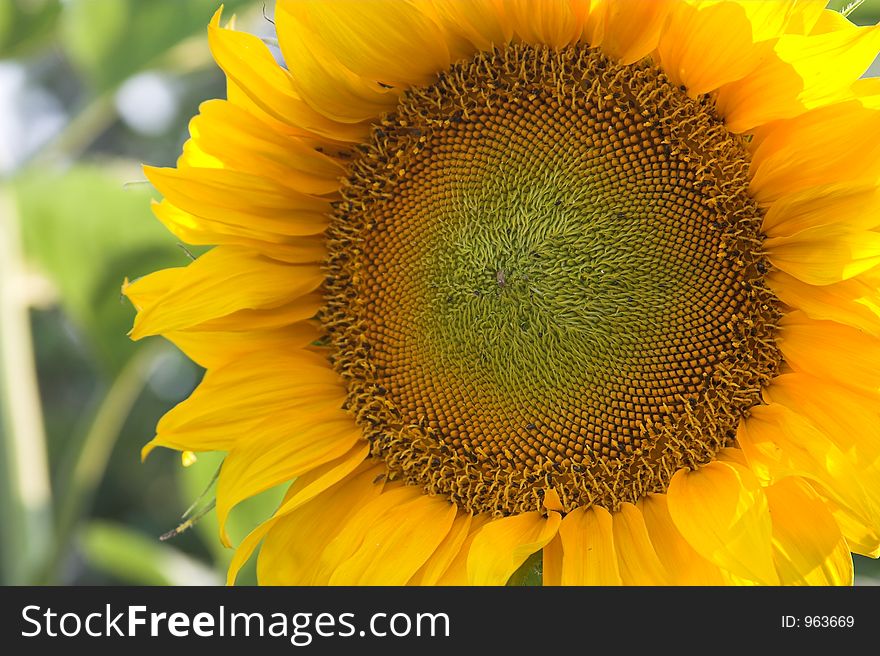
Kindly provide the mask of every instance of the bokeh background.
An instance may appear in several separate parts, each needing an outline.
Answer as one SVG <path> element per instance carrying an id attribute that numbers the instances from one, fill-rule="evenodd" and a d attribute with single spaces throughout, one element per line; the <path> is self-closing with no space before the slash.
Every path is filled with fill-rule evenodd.
<path id="1" fill-rule="evenodd" d="M 159 337 L 133 344 L 127 337 L 134 311 L 119 293 L 122 282 L 164 267 L 185 265 L 199 250 L 184 247 L 153 218 L 148 205 L 155 194 L 140 170 L 141 164 L 173 165 L 187 136 L 187 124 L 203 100 L 225 96 L 224 78 L 207 51 L 206 28 L 219 0 L 0 0 L 0 584 L 122 584 L 167 585 L 221 584 L 232 552 L 219 544 L 215 516 L 210 512 L 211 486 L 223 454 L 200 454 L 194 462 L 184 462 L 179 454 L 159 449 L 142 464 L 139 453 L 162 414 L 189 395 L 203 372 Z M 271 1 L 226 0 L 224 16 L 236 13 L 238 28 L 260 35 L 276 54 Z M 276 506 L 283 490 L 273 490 L 240 505 L 231 517 L 230 534 L 239 540 Z M 856 558 L 857 584 L 880 584 L 880 562 Z M 849 17 L 864 25 L 880 21 L 880 0 L 865 0 Z M 158 538 L 181 525 L 188 510 L 191 519 L 206 511 L 192 527 L 164 541 Z M 254 584 L 253 562 L 238 579 L 243 584 Z M 852 0 L 831 0 L 831 8 L 844 9 Z M 877 61 L 871 74 L 880 75 Z"/>

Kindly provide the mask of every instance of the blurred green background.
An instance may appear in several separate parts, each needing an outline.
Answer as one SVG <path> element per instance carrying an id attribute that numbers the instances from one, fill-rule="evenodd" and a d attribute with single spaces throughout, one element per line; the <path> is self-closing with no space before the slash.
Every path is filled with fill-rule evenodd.
<path id="1" fill-rule="evenodd" d="M 148 202 L 155 194 L 140 172 L 140 164 L 173 165 L 187 136 L 187 123 L 203 100 L 225 96 L 224 78 L 210 59 L 204 30 L 219 0 L 0 0 L 0 584 L 222 584 L 231 552 L 220 545 L 213 513 L 206 514 L 193 528 L 163 542 L 157 538 L 180 524 L 182 514 L 193 504 L 202 505 L 223 454 L 201 454 L 193 465 L 184 468 L 179 454 L 159 449 L 143 464 L 138 456 L 160 416 L 192 391 L 203 372 L 157 337 L 133 344 L 126 336 L 134 313 L 120 295 L 121 282 L 167 266 L 185 266 L 190 255 L 152 216 Z M 225 15 L 238 14 L 237 27 L 273 41 L 272 2 L 226 0 Z M 239 539 L 273 510 L 281 491 L 273 490 L 238 507 L 231 520 L 231 535 Z M 880 584 L 879 563 L 857 557 L 857 583 Z M 867 0 L 850 17 L 861 24 L 880 20 L 880 0 Z M 252 562 L 238 582 L 255 583 Z M 840 9 L 850 3 L 836 0 L 830 6 Z"/>
<path id="2" fill-rule="evenodd" d="M 158 537 L 181 524 L 181 515 L 203 495 L 219 465 L 221 454 L 203 454 L 190 467 L 182 467 L 180 455 L 160 448 L 143 464 L 138 456 L 161 415 L 190 394 L 203 373 L 169 344 L 155 337 L 136 344 L 127 338 L 134 311 L 120 296 L 120 283 L 164 267 L 186 265 L 190 256 L 150 213 L 149 201 L 155 194 L 140 171 L 140 164 L 173 165 L 188 134 L 187 125 L 203 100 L 225 96 L 224 76 L 210 59 L 205 28 L 220 2 L 213 0 L 0 0 L 0 290 L 0 473 L 0 584 L 221 584 L 232 552 L 219 544 L 213 512 L 206 515 L 194 528 L 162 543 Z M 226 0 L 224 16 L 237 15 L 239 28 L 273 40 L 272 3 Z M 243 507 L 234 518 L 234 532 L 239 538 L 276 507 L 278 494 L 269 493 Z M 255 583 L 252 569 L 244 573 L 242 583 Z"/>

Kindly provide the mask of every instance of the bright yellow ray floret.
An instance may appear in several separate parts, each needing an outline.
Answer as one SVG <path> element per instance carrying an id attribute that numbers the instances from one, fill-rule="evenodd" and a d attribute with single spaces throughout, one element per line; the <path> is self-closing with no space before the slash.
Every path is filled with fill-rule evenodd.
<path id="1" fill-rule="evenodd" d="M 291 485 L 277 511 L 236 547 L 229 582 L 259 546 L 258 577 L 265 584 L 503 585 L 529 556 L 542 550 L 545 585 L 851 585 L 853 553 L 880 556 L 880 141 L 880 86 L 860 77 L 880 51 L 880 26 L 857 27 L 817 0 L 760 1 L 458 0 L 281 1 L 274 12 L 284 67 L 257 37 L 222 26 L 219 10 L 207 30 L 212 53 L 228 80 L 227 99 L 204 102 L 176 168 L 145 169 L 164 199 L 153 206 L 158 218 L 182 241 L 215 247 L 187 266 L 154 273 L 123 287 L 138 311 L 131 336 L 164 335 L 208 371 L 196 392 L 162 419 L 150 444 L 188 452 L 226 451 L 216 494 L 223 542 L 227 516 L 240 501 L 282 483 Z M 644 370 L 613 370 L 601 395 L 592 372 L 564 390 L 576 407 L 615 409 L 568 414 L 553 385 L 580 372 L 621 366 L 628 338 L 642 345 Z M 582 258 L 589 248 L 629 273 L 615 281 Z M 573 333 L 587 334 L 562 367 L 544 366 Z M 525 376 L 522 362 L 539 363 L 528 386 L 505 386 L 489 376 Z M 559 324 L 559 341 L 529 361 L 523 354 Z M 683 369 L 662 368 L 686 346 L 681 333 L 698 345 Z M 486 321 L 488 307 L 522 322 L 515 332 Z M 683 212 L 690 231 L 654 249 L 654 235 L 668 239 Z M 669 222 L 655 233 L 635 197 Z M 722 402 L 708 380 L 733 385 Z M 478 440 L 474 417 L 495 428 Z M 545 424 L 527 419 L 540 400 Z M 460 343 L 489 335 L 478 349 Z M 565 139 L 586 130 L 576 149 Z M 605 230 L 618 237 L 588 244 Z M 594 324 L 628 327 L 590 332 Z M 614 260 L 620 243 L 632 249 Z"/>

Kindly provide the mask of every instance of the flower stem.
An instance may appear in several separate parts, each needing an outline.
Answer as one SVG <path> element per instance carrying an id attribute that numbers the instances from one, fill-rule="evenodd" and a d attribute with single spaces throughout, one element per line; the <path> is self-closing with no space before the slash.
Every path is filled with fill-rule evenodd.
<path id="1" fill-rule="evenodd" d="M 85 512 L 89 509 L 96 489 L 101 481 L 114 446 L 134 405 L 148 380 L 156 359 L 169 348 L 162 341 L 140 347 L 127 363 L 108 390 L 96 412 L 81 446 L 68 470 L 59 476 L 60 487 L 65 490 L 64 498 L 58 501 L 57 537 L 54 548 L 41 578 L 42 583 L 56 583 L 55 579 L 68 549 L 72 536 Z"/>
<path id="2" fill-rule="evenodd" d="M 34 354 L 20 237 L 18 207 L 12 192 L 6 184 L 0 184 L 0 405 L 3 417 L 0 447 L 4 469 L 0 483 L 0 515 L 4 524 L 0 533 L 0 578 L 7 585 L 31 583 L 50 549 L 52 542 L 52 509 L 48 462 L 42 412 L 35 368 Z"/>

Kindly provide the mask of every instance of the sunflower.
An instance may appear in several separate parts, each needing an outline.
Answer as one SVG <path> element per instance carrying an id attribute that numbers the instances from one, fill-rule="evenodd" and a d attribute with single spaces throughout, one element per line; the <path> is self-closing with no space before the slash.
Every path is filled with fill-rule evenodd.
<path id="1" fill-rule="evenodd" d="M 819 1 L 412 0 L 279 1 L 275 15 L 283 66 L 257 37 L 222 26 L 219 10 L 208 28 L 209 47 L 228 80 L 228 99 L 204 102 L 176 167 L 144 169 L 164 199 L 153 206 L 159 220 L 183 242 L 214 247 L 187 266 L 155 272 L 123 288 L 138 311 L 131 336 L 164 335 L 208 371 L 191 397 L 164 415 L 145 450 L 226 451 L 215 494 L 221 530 L 233 506 L 280 483 L 290 485 L 276 512 L 236 546 L 229 581 L 259 546 L 258 578 L 264 584 L 501 585 L 532 555 L 541 553 L 545 585 L 851 584 L 852 553 L 880 556 L 880 120 L 880 83 L 860 78 L 880 50 L 880 27 L 857 27 Z"/>

